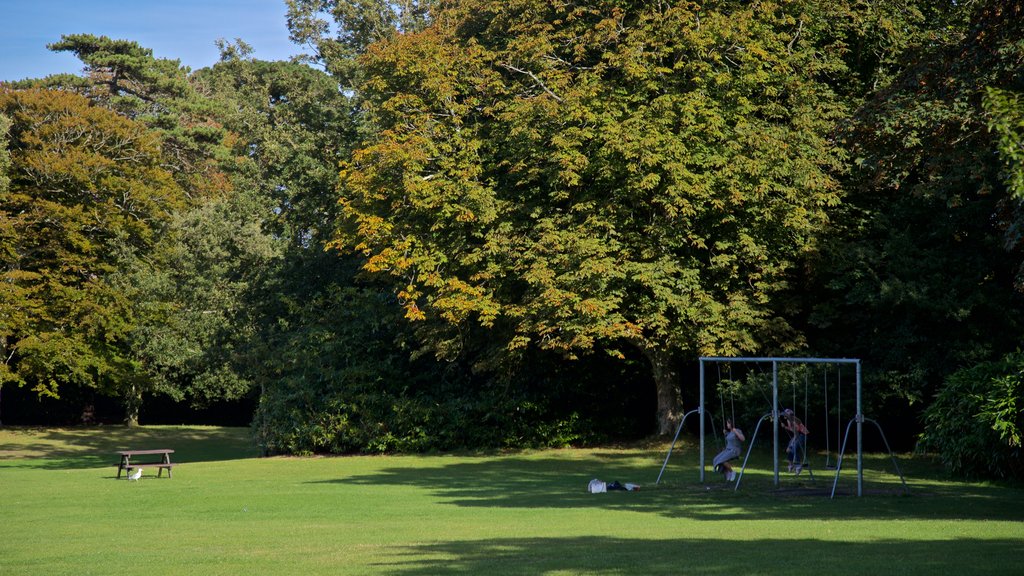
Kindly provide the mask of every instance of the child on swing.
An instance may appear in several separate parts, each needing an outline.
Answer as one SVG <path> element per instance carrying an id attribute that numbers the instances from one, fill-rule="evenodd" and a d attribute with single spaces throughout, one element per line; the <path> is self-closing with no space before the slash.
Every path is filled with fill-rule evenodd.
<path id="1" fill-rule="evenodd" d="M 736 474 L 728 462 L 739 457 L 741 453 L 741 443 L 746 441 L 742 431 L 734 427 L 731 420 L 726 420 L 725 429 L 726 433 L 726 446 L 719 454 L 714 457 L 713 462 L 714 470 L 723 474 L 728 482 L 735 480 Z"/>
<path id="2" fill-rule="evenodd" d="M 792 409 L 787 408 L 783 412 L 781 422 L 781 427 L 790 433 L 791 437 L 786 449 L 787 458 L 789 464 L 788 468 L 789 472 L 795 472 L 798 476 L 802 471 L 803 458 L 806 448 L 806 439 L 809 431 L 800 419 L 796 416 Z"/>

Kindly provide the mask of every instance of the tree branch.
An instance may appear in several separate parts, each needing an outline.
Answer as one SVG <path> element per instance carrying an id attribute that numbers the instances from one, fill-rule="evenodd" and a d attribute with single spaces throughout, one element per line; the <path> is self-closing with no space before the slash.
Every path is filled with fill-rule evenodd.
<path id="1" fill-rule="evenodd" d="M 548 94 L 557 101 L 561 103 L 564 100 L 556 94 L 543 83 L 533 72 L 515 67 L 510 64 L 503 63 L 502 66 L 508 70 L 527 75 L 541 88 Z"/>

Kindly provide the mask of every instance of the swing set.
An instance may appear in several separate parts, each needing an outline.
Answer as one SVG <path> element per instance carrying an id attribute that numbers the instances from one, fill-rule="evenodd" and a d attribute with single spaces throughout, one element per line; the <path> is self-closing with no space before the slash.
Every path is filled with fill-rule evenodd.
<path id="1" fill-rule="evenodd" d="M 831 445 L 828 400 L 829 387 L 827 366 L 825 371 L 824 392 L 826 408 L 825 412 L 826 468 L 835 468 L 835 475 L 830 497 L 834 499 L 851 430 L 856 423 L 857 497 L 863 496 L 863 424 L 868 421 L 877 428 L 902 483 L 904 494 L 908 491 L 905 479 L 900 469 L 882 428 L 876 421 L 865 417 L 861 410 L 861 366 L 860 359 L 763 357 L 700 357 L 700 406 L 683 415 L 655 484 L 660 483 L 679 436 L 688 417 L 694 414 L 700 414 L 700 482 L 705 482 L 705 425 L 710 417 L 712 433 L 717 438 L 714 428 L 714 420 L 706 409 L 705 385 L 706 364 L 715 364 L 718 369 L 718 387 L 723 421 L 726 414 L 721 366 L 736 363 L 752 363 L 763 371 L 764 366 L 770 362 L 772 368 L 771 379 L 772 385 L 771 410 L 760 417 L 750 440 L 741 470 L 735 481 L 734 490 L 738 489 L 762 424 L 767 418 L 772 422 L 774 481 L 776 489 L 780 486 L 779 446 L 780 439 L 779 364 L 791 364 L 804 365 L 804 387 L 803 422 L 807 421 L 808 402 L 810 386 L 808 367 L 815 365 L 837 365 L 837 441 L 841 439 L 837 459 L 834 466 L 831 461 Z M 856 397 L 855 416 L 846 424 L 845 433 L 841 435 L 842 409 L 842 365 L 854 365 L 856 373 Z M 800 455 L 793 454 L 797 464 L 808 471 L 809 477 L 814 481 L 813 470 L 807 457 L 805 440 Z M 735 426 L 734 382 L 730 386 L 730 406 L 732 410 L 732 420 Z M 795 382 L 792 387 L 792 409 L 797 409 L 797 386 Z"/>

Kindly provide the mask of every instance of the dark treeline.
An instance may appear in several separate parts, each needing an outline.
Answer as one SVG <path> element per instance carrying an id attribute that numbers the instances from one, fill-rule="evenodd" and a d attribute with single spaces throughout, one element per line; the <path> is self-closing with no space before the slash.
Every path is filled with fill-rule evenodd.
<path id="1" fill-rule="evenodd" d="M 994 477 L 1022 476 L 1024 285 L 1024 1 L 921 1 L 633 2 L 289 0 L 289 28 L 315 55 L 284 63 L 255 60 L 243 40 L 221 43 L 221 62 L 194 72 L 129 40 L 71 34 L 49 48 L 77 55 L 85 73 L 0 84 L 0 414 L 7 423 L 109 421 L 153 423 L 204 419 L 250 425 L 266 453 L 375 452 L 589 444 L 668 434 L 696 403 L 698 356 L 807 356 L 862 359 L 865 411 L 884 424 L 898 446 L 936 451 L 955 473 Z M 835 366 L 787 372 L 784 402 L 804 411 L 813 430 L 830 431 L 852 414 L 853 375 Z M 708 379 L 716 419 L 756 420 L 769 407 L 757 367 L 737 366 Z"/>

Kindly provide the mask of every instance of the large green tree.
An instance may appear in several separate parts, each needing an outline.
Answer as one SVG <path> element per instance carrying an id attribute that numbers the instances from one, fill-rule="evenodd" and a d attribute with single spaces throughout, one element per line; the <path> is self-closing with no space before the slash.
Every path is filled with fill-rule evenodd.
<path id="1" fill-rule="evenodd" d="M 4 364 L 2 379 L 30 384 L 39 394 L 57 396 L 62 385 L 91 386 L 117 396 L 130 396 L 146 379 L 145 369 L 130 355 L 127 340 L 134 316 L 132 304 L 108 282 L 124 257 L 149 253 L 166 226 L 172 212 L 184 204 L 184 193 L 161 163 L 159 139 L 140 124 L 90 102 L 81 96 L 59 90 L 0 90 L 0 112 L 10 118 L 10 183 L 0 198 L 3 241 L 0 257 L 4 294 L 0 310 Z"/>
<path id="2" fill-rule="evenodd" d="M 1021 2 L 995 1 L 945 5 L 950 14 L 931 33 L 932 42 L 915 46 L 905 54 L 903 70 L 859 108 L 847 134 L 854 160 L 847 202 L 837 221 L 842 223 L 815 269 L 826 287 L 825 293 L 806 293 L 815 297 L 816 342 L 834 354 L 864 358 L 868 367 L 868 386 L 878 400 L 890 399 L 905 415 L 908 403 L 926 407 L 943 379 L 958 368 L 993 359 L 1019 345 L 1024 300 L 1013 289 L 1014 270 L 1021 261 L 1020 203 L 1008 194 L 995 133 L 988 129 L 992 118 L 983 105 L 990 90 L 1019 90 L 1022 74 L 1020 39 L 1024 36 Z"/>
<path id="3" fill-rule="evenodd" d="M 264 332 L 256 333 L 256 325 L 289 326 L 281 331 L 296 333 L 279 341 L 300 342 L 307 319 L 287 318 L 278 303 L 289 298 L 286 287 L 296 285 L 278 277 L 285 274 L 326 282 L 324 286 L 300 286 L 304 290 L 326 290 L 338 279 L 301 267 L 318 263 L 306 253 L 319 251 L 334 229 L 337 163 L 353 133 L 349 100 L 330 76 L 306 65 L 289 62 L 264 62 L 250 59 L 250 48 L 242 41 L 221 44 L 222 62 L 192 74 L 173 60 L 156 59 L 137 43 L 84 35 L 67 36 L 51 48 L 76 53 L 87 66 L 86 78 L 58 77 L 43 81 L 83 93 L 105 106 L 147 123 L 161 136 L 167 164 L 190 195 L 190 206 L 176 214 L 152 257 L 134 260 L 117 278 L 118 285 L 140 312 L 131 337 L 136 355 L 144 362 L 154 379 L 150 390 L 199 403 L 246 394 L 255 380 L 266 388 L 265 372 L 280 372 L 265 355 Z M 286 356 L 294 352 L 277 348 L 276 353 Z"/>
<path id="4" fill-rule="evenodd" d="M 353 103 L 339 88 L 337 80 L 321 71 L 301 63 L 260 61 L 248 58 L 248 47 L 241 43 L 235 46 L 224 45 L 222 62 L 193 74 L 192 80 L 201 92 L 222 103 L 224 111 L 218 116 L 224 127 L 237 136 L 254 168 L 254 187 L 268 205 L 267 221 L 270 231 L 286 240 L 288 246 L 300 250 L 319 249 L 332 235 L 337 214 L 337 163 L 347 154 L 354 138 Z"/>
<path id="5" fill-rule="evenodd" d="M 594 2 L 581 7 L 528 0 L 505 2 L 473 0 L 442 5 L 422 32 L 399 34 L 370 46 L 362 61 L 360 93 L 373 132 L 341 172 L 345 223 L 336 245 L 364 255 L 366 271 L 393 276 L 408 319 L 425 321 L 429 347 L 444 357 L 462 349 L 468 326 L 483 326 L 500 349 L 512 354 L 529 347 L 560 351 L 571 357 L 601 349 L 621 357 L 624 346 L 635 347 L 647 357 L 657 384 L 659 432 L 670 432 L 680 404 L 675 362 L 677 355 L 722 354 L 791 345 L 799 340 L 775 308 L 774 297 L 785 285 L 794 262 L 828 225 L 828 209 L 840 201 L 836 179 L 844 154 L 831 136 L 844 109 L 826 79 L 845 73 L 838 48 L 829 41 L 830 2 L 709 3 Z"/>
<path id="6" fill-rule="evenodd" d="M 218 245 L 233 247 L 210 260 L 227 273 L 215 276 L 229 281 L 218 284 L 237 288 L 235 319 L 229 324 L 236 338 L 230 350 L 237 371 L 259 386 L 264 396 L 284 379 L 280 375 L 288 372 L 286 359 L 308 355 L 316 345 L 310 324 L 320 324 L 323 319 L 303 306 L 291 306 L 296 290 L 327 306 L 342 305 L 330 301 L 331 295 L 342 299 L 340 286 L 350 283 L 349 275 L 335 276 L 332 267 L 323 268 L 322 250 L 333 231 L 338 208 L 336 203 L 337 163 L 351 141 L 352 125 L 349 100 L 339 91 L 337 82 L 323 72 L 298 63 L 257 61 L 249 58 L 246 45 L 222 46 L 223 61 L 194 75 L 192 79 L 203 93 L 225 104 L 221 120 L 242 144 L 253 167 L 252 185 L 203 221 L 211 234 L 231 221 L 232 238 L 225 237 Z M 341 385 L 322 374 L 315 379 Z"/>

